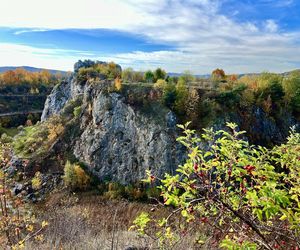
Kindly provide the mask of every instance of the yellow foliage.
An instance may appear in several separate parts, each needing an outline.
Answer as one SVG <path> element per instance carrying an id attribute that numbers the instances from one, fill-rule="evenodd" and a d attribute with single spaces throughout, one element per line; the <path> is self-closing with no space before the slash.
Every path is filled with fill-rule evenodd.
<path id="1" fill-rule="evenodd" d="M 55 141 L 57 139 L 59 135 L 61 135 L 64 130 L 64 128 L 62 124 L 60 123 L 56 124 L 49 124 L 48 127 L 48 140 L 51 141 Z"/>
<path id="2" fill-rule="evenodd" d="M 239 78 L 238 82 L 247 85 L 248 88 L 252 90 L 257 90 L 258 88 L 258 77 L 255 75 L 245 75 L 240 78 Z"/>
<path id="3" fill-rule="evenodd" d="M 242 92 L 241 105 L 242 106 L 246 107 L 250 107 L 255 102 L 255 98 L 254 93 L 251 89 L 246 89 L 246 90 Z"/>
<path id="4" fill-rule="evenodd" d="M 35 218 L 31 214 L 26 205 L 21 197 L 17 197 L 12 195 L 10 187 L 14 185 L 13 179 L 7 178 L 6 174 L 2 171 L 2 167 L 6 165 L 8 161 L 2 161 L 5 156 L 1 150 L 0 155 L 1 162 L 0 173 L 0 215 L 0 243 L 1 249 L 20 249 L 25 248 L 26 242 L 33 234 L 37 237 L 41 237 L 41 232 L 46 226 L 44 222 L 41 226 L 36 222 Z M 1 144 L 0 147 L 5 146 Z"/>
<path id="5" fill-rule="evenodd" d="M 72 164 L 68 161 L 67 160 L 64 170 L 64 174 L 63 178 L 66 186 L 71 188 L 72 189 L 85 189 L 89 186 L 90 182 L 90 177 L 86 173 L 80 166 L 76 164 Z"/>
<path id="6" fill-rule="evenodd" d="M 272 106 L 272 100 L 270 96 L 270 94 L 267 99 L 263 101 L 262 106 L 263 110 L 268 114 L 270 113 Z"/>
<path id="7" fill-rule="evenodd" d="M 33 72 L 27 71 L 23 68 L 18 68 L 16 69 L 7 71 L 1 74 L 0 75 L 0 81 L 4 86 L 5 84 L 12 85 L 16 85 L 24 83 L 27 83 L 33 85 L 40 83 L 41 84 L 47 84 L 51 83 L 52 80 L 53 82 L 52 76 L 49 71 L 45 70 L 43 70 L 39 72 Z M 56 79 L 60 79 L 63 77 L 61 76 L 56 75 L 55 77 Z M 36 87 L 34 91 L 36 92 Z"/>
<path id="8" fill-rule="evenodd" d="M 33 189 L 36 190 L 40 189 L 42 184 L 42 177 L 40 172 L 38 172 L 40 171 L 36 172 L 34 178 L 31 180 L 32 186 Z"/>
<path id="9" fill-rule="evenodd" d="M 165 88 L 165 87 L 167 83 L 164 79 L 158 79 L 154 85 L 154 88 L 158 88 L 161 89 Z"/>
<path id="10" fill-rule="evenodd" d="M 116 90 L 119 91 L 122 87 L 122 80 L 118 77 L 117 77 L 114 82 Z"/>

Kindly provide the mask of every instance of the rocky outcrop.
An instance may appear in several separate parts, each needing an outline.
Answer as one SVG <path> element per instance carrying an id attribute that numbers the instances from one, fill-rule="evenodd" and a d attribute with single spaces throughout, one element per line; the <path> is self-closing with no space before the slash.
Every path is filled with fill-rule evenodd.
<path id="1" fill-rule="evenodd" d="M 107 64 L 106 62 L 100 61 L 85 60 L 83 61 L 79 60 L 79 61 L 75 63 L 74 68 L 74 72 L 76 73 L 78 72 L 80 68 L 86 68 L 93 67 L 95 65 Z M 120 65 L 117 65 L 118 70 L 120 71 L 122 70 Z"/>
<path id="2" fill-rule="evenodd" d="M 146 170 L 149 169 L 158 176 L 162 176 L 167 172 L 173 172 L 182 159 L 183 155 L 182 149 L 176 142 L 177 133 L 175 128 L 176 120 L 171 111 L 163 115 L 165 122 L 161 124 L 157 123 L 153 117 L 145 117 L 124 102 L 122 98 L 119 94 L 113 93 L 107 96 L 100 92 L 92 101 L 91 120 L 86 124 L 82 124 L 82 128 L 83 132 L 76 142 L 74 149 L 74 155 L 82 161 L 88 164 L 97 176 L 101 179 L 106 179 L 116 181 L 123 183 L 128 183 L 140 180 L 145 177 Z"/>
<path id="3" fill-rule="evenodd" d="M 228 122 L 233 122 L 237 124 L 239 129 L 246 131 L 245 138 L 243 138 L 247 140 L 252 144 L 265 146 L 270 147 L 284 142 L 289 134 L 291 128 L 295 128 L 297 132 L 300 131 L 300 126 L 299 122 L 290 112 L 286 111 L 276 115 L 276 118 L 267 114 L 260 107 L 254 106 L 242 113 L 238 112 L 226 112 L 215 121 L 212 127 L 216 130 L 224 129 L 224 125 Z"/>
<path id="4" fill-rule="evenodd" d="M 137 93 L 142 86 L 135 86 L 134 93 L 130 93 L 127 99 L 124 94 L 114 91 L 109 80 L 93 80 L 83 83 L 77 81 L 76 75 L 80 67 L 91 67 L 95 63 L 91 61 L 79 61 L 75 66 L 75 73 L 69 80 L 55 87 L 49 96 L 45 104 L 42 120 L 46 120 L 51 115 L 61 113 L 71 100 L 80 99 L 81 107 L 81 112 L 76 121 L 76 130 L 73 125 L 67 129 L 77 131 L 76 136 L 58 147 L 58 152 L 62 152 L 67 147 L 78 160 L 86 164 L 92 172 L 102 180 L 114 181 L 126 184 L 136 182 L 145 177 L 146 170 L 150 169 L 153 174 L 161 177 L 166 173 L 173 173 L 178 165 L 183 162 L 186 155 L 184 147 L 175 141 L 179 134 L 176 128 L 177 119 L 175 115 L 168 109 L 157 102 L 160 106 L 153 111 L 145 110 L 144 104 L 150 103 L 144 97 L 145 93 Z M 238 110 L 222 114 L 211 125 L 217 130 L 225 128 L 226 122 L 236 122 L 240 129 L 248 131 L 246 136 L 251 143 L 268 146 L 283 142 L 288 134 L 289 128 L 294 125 L 299 127 L 299 123 L 287 111 L 275 119 L 269 116 L 260 108 L 254 106 L 248 110 Z M 157 95 L 152 88 L 148 94 L 153 97 Z"/>
<path id="5" fill-rule="evenodd" d="M 59 114 L 62 109 L 71 96 L 71 86 L 70 81 L 62 81 L 60 84 L 54 87 L 50 95 L 47 97 L 44 108 L 41 118 L 41 122 L 45 120 L 49 117 L 54 114 Z"/>
<path id="6" fill-rule="evenodd" d="M 111 82 L 105 80 L 96 82 L 92 81 L 87 81 L 84 85 L 77 83 L 75 75 L 67 82 L 63 82 L 58 86 L 53 89 L 46 102 L 42 118 L 42 120 L 46 120 L 49 116 L 60 113 L 69 101 L 78 98 L 82 98 L 82 111 L 79 118 L 80 134 L 74 141 L 72 148 L 73 153 L 79 161 L 84 162 L 95 175 L 101 180 L 109 180 L 119 182 L 123 184 L 133 183 L 139 181 L 146 176 L 146 170 L 150 169 L 154 174 L 161 177 L 166 173 L 174 173 L 177 166 L 183 159 L 184 155 L 184 149 L 176 140 L 178 135 L 176 127 L 176 117 L 172 112 L 161 106 L 160 113 L 153 113 L 146 115 L 140 112 L 139 108 L 135 108 L 126 103 L 124 96 L 118 93 L 108 91 Z"/>

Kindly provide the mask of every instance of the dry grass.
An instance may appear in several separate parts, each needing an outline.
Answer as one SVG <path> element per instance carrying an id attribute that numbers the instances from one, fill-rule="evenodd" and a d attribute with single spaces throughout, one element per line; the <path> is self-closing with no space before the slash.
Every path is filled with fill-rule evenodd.
<path id="1" fill-rule="evenodd" d="M 147 211 L 155 215 L 161 215 L 169 213 L 166 209 L 162 209 L 151 211 L 152 206 L 148 204 L 134 202 L 130 202 L 123 200 L 108 200 L 92 193 L 70 194 L 63 192 L 58 192 L 51 195 L 46 202 L 35 207 L 35 209 L 39 214 L 40 218 L 49 222 L 49 226 L 44 233 L 44 241 L 40 243 L 29 242 L 25 248 L 29 250 L 61 250 L 59 249 L 68 250 L 74 249 L 83 250 L 104 250 L 108 249 L 115 250 L 122 250 L 130 246 L 138 247 L 135 249 L 157 249 L 157 244 L 149 239 L 141 238 L 135 233 L 128 230 L 136 216 L 143 211 Z M 187 237 L 173 249 L 193 249 L 193 238 Z"/>

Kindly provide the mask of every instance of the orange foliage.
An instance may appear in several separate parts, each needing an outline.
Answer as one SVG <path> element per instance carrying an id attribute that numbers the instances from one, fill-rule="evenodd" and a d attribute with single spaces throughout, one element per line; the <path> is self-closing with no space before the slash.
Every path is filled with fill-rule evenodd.
<path id="1" fill-rule="evenodd" d="M 218 69 L 213 70 L 212 74 L 212 78 L 215 80 L 223 80 L 225 77 L 226 76 L 224 70 L 222 69 L 216 68 Z"/>
<path id="2" fill-rule="evenodd" d="M 119 76 L 115 79 L 115 82 L 114 80 L 116 90 L 119 91 L 122 87 L 122 81 Z"/>
<path id="3" fill-rule="evenodd" d="M 39 72 L 33 72 L 27 71 L 23 68 L 18 68 L 16 69 L 7 71 L 1 74 L 0 75 L 0 84 L 4 85 L 8 85 L 29 84 L 33 85 L 40 84 L 49 84 L 54 81 L 60 80 L 63 76 L 61 74 L 51 75 L 51 73 L 47 70 L 43 70 Z"/>

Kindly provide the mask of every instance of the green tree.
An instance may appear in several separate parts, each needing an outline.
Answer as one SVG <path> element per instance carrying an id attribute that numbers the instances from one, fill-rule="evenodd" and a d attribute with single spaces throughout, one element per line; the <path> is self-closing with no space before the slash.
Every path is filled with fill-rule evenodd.
<path id="1" fill-rule="evenodd" d="M 277 84 L 282 85 L 282 83 L 283 77 L 280 75 L 274 73 L 264 72 L 260 74 L 257 79 L 258 88 L 262 91 L 263 91 L 267 88 L 272 84 Z"/>
<path id="2" fill-rule="evenodd" d="M 281 84 L 282 83 L 277 82 L 273 82 L 269 84 L 263 92 L 263 96 L 266 97 L 270 96 L 273 102 L 277 102 L 281 101 L 284 96 L 285 95 L 284 90 Z"/>
<path id="3" fill-rule="evenodd" d="M 166 74 L 165 70 L 161 69 L 162 68 L 157 68 L 154 72 L 154 78 L 155 82 L 160 79 L 164 79 L 163 80 L 165 79 L 167 74 Z"/>
<path id="4" fill-rule="evenodd" d="M 166 84 L 163 90 L 163 97 L 162 97 L 164 105 L 165 105 L 171 109 L 173 109 L 174 104 L 176 100 L 177 94 L 175 85 L 173 84 L 167 83 L 169 84 Z"/>
<path id="5" fill-rule="evenodd" d="M 132 68 L 127 68 L 123 70 L 122 73 L 122 80 L 125 82 L 133 82 L 134 78 L 134 72 Z"/>
<path id="6" fill-rule="evenodd" d="M 186 85 L 185 79 L 180 77 L 178 82 L 176 85 L 176 95 L 175 108 L 176 112 L 180 115 L 184 115 L 186 108 L 186 103 L 188 99 L 188 95 L 189 95 L 188 89 Z"/>
<path id="7" fill-rule="evenodd" d="M 292 96 L 291 101 L 290 103 L 292 104 L 290 104 L 293 110 L 293 112 L 294 110 L 299 117 L 300 111 L 300 89 L 298 89 L 295 93 L 293 97 Z"/>
<path id="8" fill-rule="evenodd" d="M 283 80 L 283 86 L 285 94 L 285 101 L 286 103 L 290 103 L 291 106 L 295 111 L 300 112 L 300 71 L 294 71 L 287 77 Z"/>
<path id="9" fill-rule="evenodd" d="M 186 70 L 187 71 L 184 71 L 182 75 L 179 77 L 178 82 L 184 83 L 185 84 L 189 84 L 191 82 L 195 81 L 195 78 L 190 71 Z"/>
<path id="10" fill-rule="evenodd" d="M 144 81 L 148 83 L 153 83 L 154 81 L 154 73 L 150 70 L 149 70 L 145 72 L 144 75 Z"/>
<path id="11" fill-rule="evenodd" d="M 133 82 L 143 82 L 144 78 L 144 76 L 142 72 L 138 71 L 134 71 L 133 76 Z"/>

